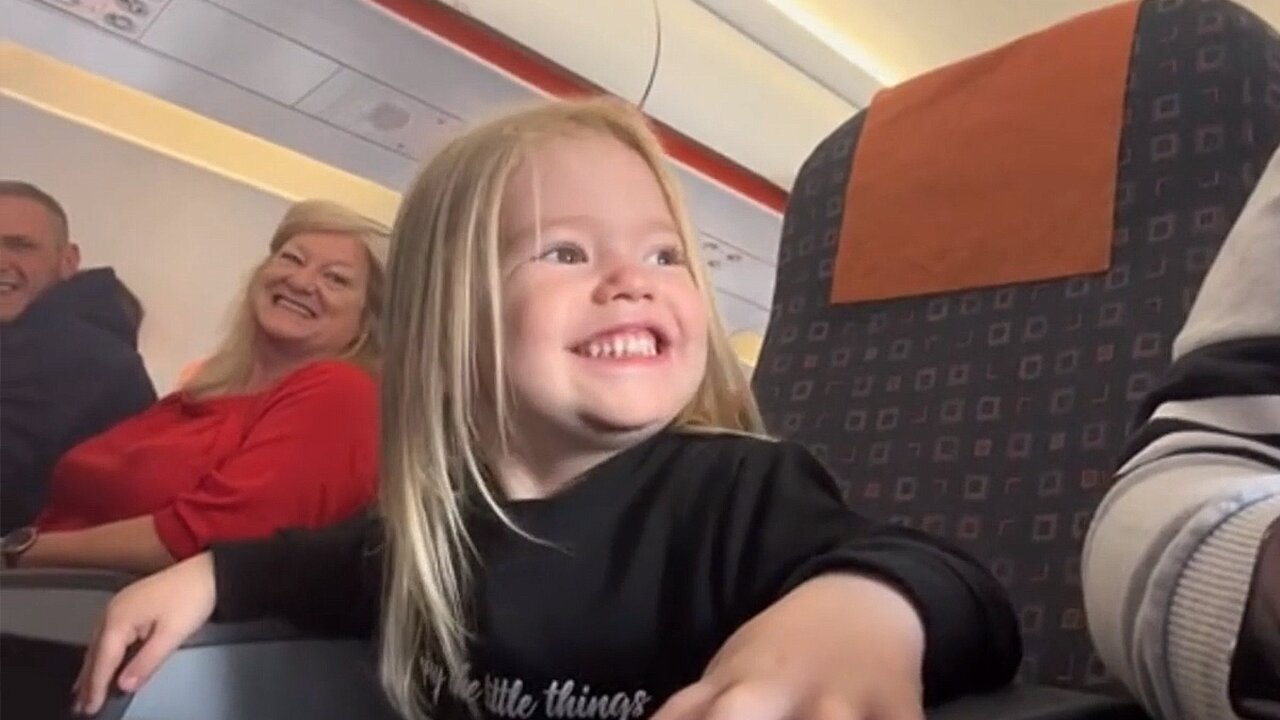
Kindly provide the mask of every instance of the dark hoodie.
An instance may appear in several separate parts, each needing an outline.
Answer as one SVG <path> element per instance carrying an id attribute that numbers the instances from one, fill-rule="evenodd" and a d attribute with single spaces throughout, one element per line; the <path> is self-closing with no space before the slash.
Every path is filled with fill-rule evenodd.
<path id="1" fill-rule="evenodd" d="M 31 522 L 44 504 L 52 469 L 60 457 L 73 446 L 151 405 L 157 397 L 137 349 L 138 318 L 126 310 L 127 291 L 110 268 L 83 271 L 43 292 L 14 322 L 0 324 L 0 530 L 6 533 Z"/>

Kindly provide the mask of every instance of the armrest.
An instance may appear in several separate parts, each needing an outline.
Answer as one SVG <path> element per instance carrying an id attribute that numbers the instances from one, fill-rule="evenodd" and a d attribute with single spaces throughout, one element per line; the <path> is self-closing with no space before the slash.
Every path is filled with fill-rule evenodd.
<path id="1" fill-rule="evenodd" d="M 125 573 L 111 571 L 60 569 L 17 569 L 0 572 L 0 605 L 4 610 L 0 617 L 0 631 L 7 635 L 68 644 L 87 646 L 106 606 L 114 594 L 138 578 Z M 247 623 L 208 624 L 185 642 L 183 647 L 283 641 L 303 638 L 302 633 L 280 620 Z"/>
<path id="2" fill-rule="evenodd" d="M 94 570 L 45 569 L 25 570 L 17 569 L 0 572 L 0 629 L 5 635 L 75 645 L 88 645 L 104 608 L 114 594 L 134 580 L 133 576 L 124 573 Z"/>
<path id="3" fill-rule="evenodd" d="M 5 681 L 5 692 L 0 695 L 0 714 L 6 717 L 70 718 L 70 687 L 78 672 L 86 648 L 92 638 L 104 608 L 114 594 L 135 579 L 130 575 L 116 572 L 66 569 L 18 569 L 0 571 L 0 669 Z M 117 702 L 100 716 L 106 720 L 123 716 L 123 705 Z"/>
<path id="4" fill-rule="evenodd" d="M 350 717 L 395 719 L 381 695 L 368 646 L 361 642 L 332 640 L 308 636 L 280 620 L 243 623 L 209 623 L 178 648 L 137 695 L 113 694 L 96 720 L 181 717 L 190 720 L 235 720 L 248 717 L 304 717 L 313 720 L 344 720 Z M 113 595 L 136 578 L 123 573 L 44 569 L 0 571 L 0 629 L 2 633 L 0 666 L 7 690 L 0 694 L 0 717 L 69 718 L 69 691 L 104 610 Z"/>
<path id="5" fill-rule="evenodd" d="M 1148 720 L 1148 715 L 1135 703 L 1110 697 L 1044 686 L 1016 685 L 991 694 L 967 697 L 931 710 L 927 713 L 928 720 Z"/>
<path id="6" fill-rule="evenodd" d="M 115 593 L 135 580 L 135 576 L 123 572 L 104 570 L 80 569 L 43 568 L 41 569 L 11 569 L 0 571 L 0 588 L 31 589 L 56 589 L 85 590 Z"/>

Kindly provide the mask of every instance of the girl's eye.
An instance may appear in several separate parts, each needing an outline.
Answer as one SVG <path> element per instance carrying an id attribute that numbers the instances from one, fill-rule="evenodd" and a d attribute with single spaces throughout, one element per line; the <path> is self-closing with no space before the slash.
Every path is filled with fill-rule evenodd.
<path id="1" fill-rule="evenodd" d="M 348 287 L 352 284 L 352 280 L 345 276 L 335 272 L 328 272 L 325 276 L 329 281 L 341 287 Z"/>
<path id="2" fill-rule="evenodd" d="M 585 263 L 588 259 L 586 253 L 581 247 L 571 244 L 561 244 L 548 249 L 536 258 L 539 260 L 559 264 L 574 264 Z"/>
<path id="3" fill-rule="evenodd" d="M 304 260 L 298 255 L 290 251 L 285 251 L 280 254 L 280 257 L 291 264 L 302 265 Z"/>
<path id="4" fill-rule="evenodd" d="M 685 264 L 685 259 L 681 250 L 676 247 L 670 247 L 656 251 L 650 255 L 649 261 L 657 265 L 664 266 L 676 266 Z"/>

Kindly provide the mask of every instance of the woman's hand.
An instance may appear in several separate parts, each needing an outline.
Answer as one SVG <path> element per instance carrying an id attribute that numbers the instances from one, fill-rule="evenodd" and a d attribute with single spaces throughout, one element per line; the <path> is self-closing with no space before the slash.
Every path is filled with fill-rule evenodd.
<path id="1" fill-rule="evenodd" d="M 128 586 L 113 598 L 108 605 L 73 690 L 75 713 L 94 714 L 100 710 L 107 697 L 109 686 L 129 647 L 136 643 L 142 643 L 138 651 L 120 673 L 118 687 L 126 693 L 136 692 L 166 658 L 209 619 L 213 612 L 216 598 L 214 571 L 211 554 L 205 552 Z"/>
<path id="2" fill-rule="evenodd" d="M 922 668 L 925 632 L 915 609 L 900 593 L 876 580 L 850 575 L 830 574 L 806 582 L 738 630 L 722 647 L 701 680 L 672 697 L 652 719 L 661 720 L 914 720 L 922 720 Z"/>

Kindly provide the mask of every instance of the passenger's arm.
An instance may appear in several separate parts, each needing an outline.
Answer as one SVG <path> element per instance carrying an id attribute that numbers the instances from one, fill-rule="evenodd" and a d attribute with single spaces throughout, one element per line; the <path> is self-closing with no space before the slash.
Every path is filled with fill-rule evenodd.
<path id="1" fill-rule="evenodd" d="M 157 398 L 152 382 L 140 357 L 133 355 L 122 359 L 114 368 L 99 368 L 105 371 L 100 381 L 105 389 L 89 407 L 84 408 L 74 427 L 70 428 L 66 440 L 69 444 L 64 451 L 84 440 L 104 432 L 122 421 L 140 413 L 154 404 Z"/>
<path id="2" fill-rule="evenodd" d="M 1137 450 L 1098 509 L 1085 546 L 1082 570 L 1089 625 L 1101 658 L 1155 716 L 1196 720 L 1233 718 L 1229 693 L 1232 659 L 1264 532 L 1280 515 L 1280 337 L 1208 346 L 1182 357 L 1160 394 L 1171 399 L 1161 403 L 1133 440 Z"/>
<path id="3" fill-rule="evenodd" d="M 1184 720 L 1217 720 L 1236 716 L 1229 693 L 1232 659 L 1242 629 L 1241 622 L 1265 530 L 1280 517 L 1280 283 L 1280 156 L 1274 156 L 1216 259 L 1174 348 L 1174 363 L 1169 374 L 1144 405 L 1141 425 L 1116 482 L 1097 511 L 1085 547 L 1082 570 L 1089 625 L 1101 658 L 1154 715 Z"/>
<path id="4" fill-rule="evenodd" d="M 33 521 L 44 501 L 53 468 L 62 455 L 80 442 L 106 431 L 122 421 L 145 410 L 156 401 L 155 391 L 140 359 L 135 356 L 118 367 L 102 367 L 98 362 L 82 370 L 95 378 L 102 392 L 84 393 L 83 404 L 50 414 L 44 407 L 49 401 L 42 391 L 43 383 L 31 384 L 5 400 L 4 416 L 0 421 L 3 432 L 0 444 L 0 473 L 4 478 L 4 501 L 0 511 L 6 532 Z"/>
<path id="5" fill-rule="evenodd" d="M 20 567 L 65 567 L 109 569 L 141 574 L 151 573 L 198 553 L 214 541 L 265 537 L 280 527 L 315 526 L 345 518 L 371 499 L 375 484 L 377 430 L 376 387 L 371 379 L 355 368 L 328 364 L 300 373 L 274 392 L 269 406 L 248 433 L 241 447 L 221 466 L 206 476 L 197 488 L 178 497 L 157 513 L 79 530 L 44 533 L 18 561 Z"/>
<path id="6" fill-rule="evenodd" d="M 878 524 L 853 512 L 844 502 L 835 482 L 817 460 L 798 445 L 780 444 L 771 458 L 751 458 L 735 473 L 731 492 L 721 512 L 706 522 L 708 536 L 698 546 L 711 548 L 703 562 L 732 634 L 714 658 L 700 682 L 676 695 L 654 720 L 674 720 L 712 710 L 731 716 L 756 702 L 774 708 L 760 717 L 807 717 L 827 711 L 850 717 L 918 717 L 924 704 L 936 704 L 964 694 L 999 688 L 1011 680 L 1022 656 L 1016 620 L 1002 587 L 979 563 L 923 534 Z"/>
<path id="7" fill-rule="evenodd" d="M 926 533 L 873 521 L 848 508 L 827 470 L 802 447 L 790 445 L 782 463 L 771 483 L 782 497 L 773 501 L 777 518 L 771 525 L 777 537 L 771 544 L 759 544 L 759 564 L 789 570 L 774 598 L 781 598 L 833 573 L 870 578 L 896 591 L 913 606 L 922 624 L 924 644 L 921 671 L 923 702 L 932 706 L 966 694 L 996 689 L 1011 681 L 1023 656 L 1018 624 L 1006 591 L 989 571 L 975 559 Z M 800 544 L 816 542 L 823 548 L 798 559 L 792 554 Z M 984 657 L 984 663 L 970 663 L 972 657 Z"/>
<path id="8" fill-rule="evenodd" d="M 174 557 L 159 538 L 152 516 L 142 516 L 80 530 L 45 533 L 39 536 L 34 544 L 18 558 L 17 565 L 23 568 L 49 567 L 111 569 L 142 575 L 157 571 L 174 563 Z"/>
<path id="9" fill-rule="evenodd" d="M 377 386 L 362 370 L 343 363 L 327 362 L 297 372 L 273 391 L 266 407 L 247 432 L 239 448 L 219 466 L 205 476 L 196 488 L 173 499 L 167 506 L 153 514 L 155 528 L 162 542 L 175 559 L 189 557 L 215 542 L 264 537 L 282 527 L 319 527 L 347 517 L 372 500 L 376 487 L 378 440 Z"/>
<path id="10" fill-rule="evenodd" d="M 212 553 L 218 596 L 214 621 L 244 621 L 272 617 L 284 619 L 299 627 L 326 635 L 372 637 L 379 613 L 383 567 L 382 524 L 367 510 L 323 530 L 283 530 L 269 539 L 214 544 Z"/>
<path id="11" fill-rule="evenodd" d="M 139 643 L 138 651 L 119 674 L 118 685 L 124 692 L 135 692 L 172 652 L 209 620 L 250 620 L 275 617 L 290 621 L 304 628 L 328 634 L 368 634 L 376 621 L 381 572 L 380 525 L 365 513 L 339 525 L 319 531 L 284 531 L 268 539 L 215 546 L 211 552 L 201 553 L 135 583 L 119 593 L 109 604 L 75 687 L 75 708 L 90 715 L 100 709 L 128 647 Z"/>

